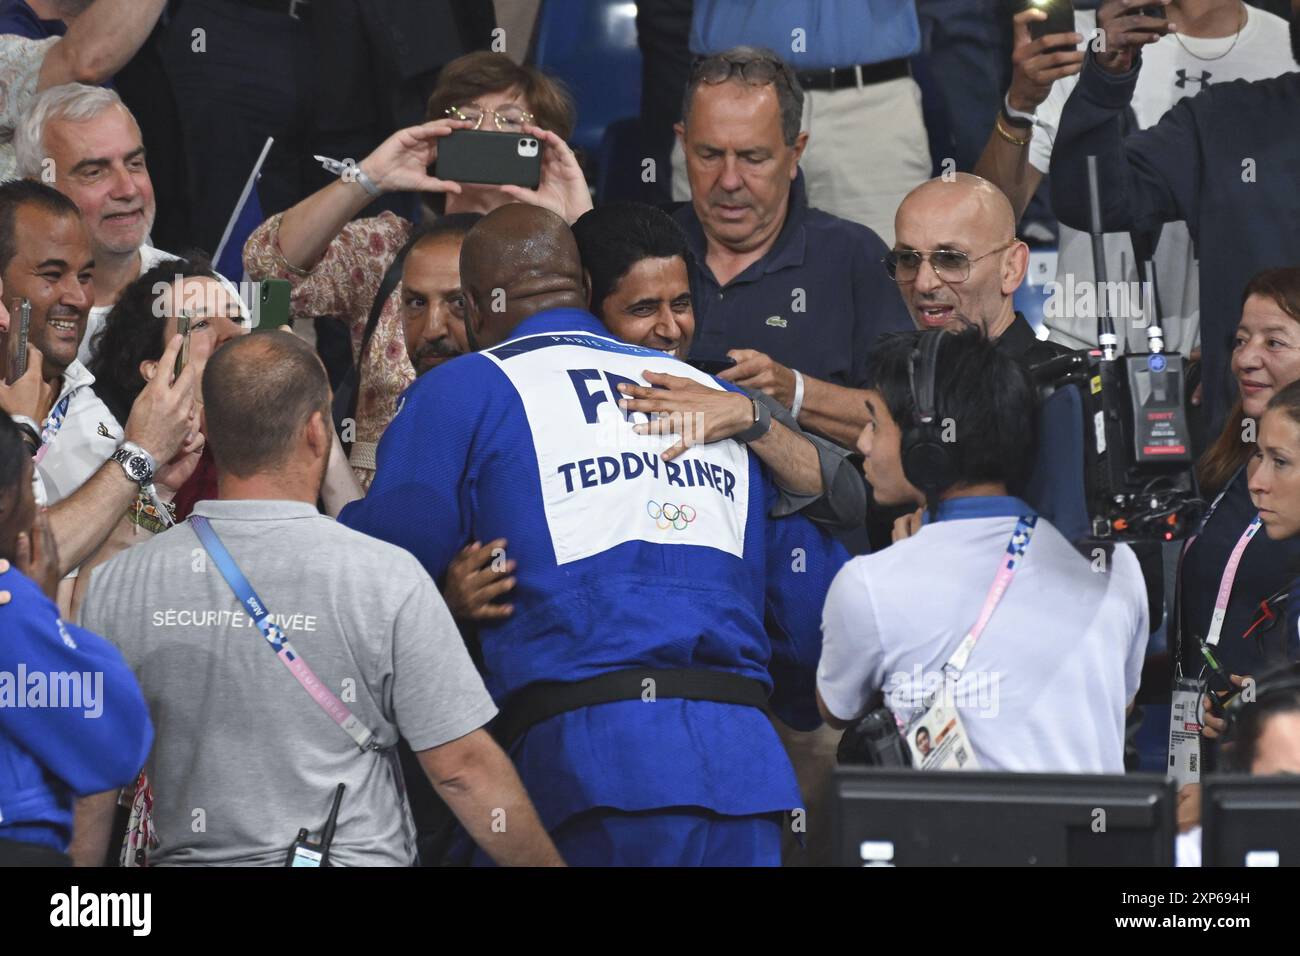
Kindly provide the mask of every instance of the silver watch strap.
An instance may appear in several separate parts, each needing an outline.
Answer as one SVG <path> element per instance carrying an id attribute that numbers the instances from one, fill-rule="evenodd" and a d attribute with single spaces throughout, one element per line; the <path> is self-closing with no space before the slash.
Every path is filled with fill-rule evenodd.
<path id="1" fill-rule="evenodd" d="M 157 473 L 159 466 L 157 459 L 146 449 L 134 442 L 124 441 L 113 456 L 128 474 L 125 461 L 118 457 L 122 452 L 126 452 L 128 456 L 141 456 L 148 462 L 150 470 L 150 477 L 147 482 L 151 483 L 153 476 Z M 132 476 L 132 480 L 139 481 Z"/>
<path id="2" fill-rule="evenodd" d="M 751 397 L 755 414 L 754 422 L 749 428 L 733 436 L 736 441 L 746 444 L 759 440 L 767 434 L 771 426 L 771 412 L 764 403 L 756 398 Z"/>

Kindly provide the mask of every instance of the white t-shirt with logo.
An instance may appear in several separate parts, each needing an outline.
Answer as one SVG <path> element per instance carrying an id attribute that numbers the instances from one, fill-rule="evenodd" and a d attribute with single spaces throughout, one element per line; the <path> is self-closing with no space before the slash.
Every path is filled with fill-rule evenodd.
<path id="1" fill-rule="evenodd" d="M 1291 52 L 1287 20 L 1246 5 L 1246 21 L 1238 35 L 1218 38 L 1199 38 L 1170 34 L 1145 47 L 1131 106 L 1140 129 L 1152 127 L 1182 98 L 1199 93 L 1205 86 L 1241 79 L 1253 82 L 1298 69 Z M 1188 355 L 1199 343 L 1199 299 L 1197 259 L 1185 222 L 1165 224 L 1155 255 L 1155 270 L 1162 308 L 1166 349 Z M 1045 304 L 1045 321 L 1053 340 L 1077 348 L 1096 345 L 1096 312 L 1073 308 L 1082 301 L 1083 285 L 1095 279 L 1089 235 L 1061 224 L 1057 279 L 1059 286 L 1058 305 Z M 1116 331 L 1126 330 L 1131 349 L 1145 353 L 1147 318 L 1142 310 L 1135 256 L 1127 233 L 1106 236 L 1107 281 L 1124 283 L 1123 314 L 1116 313 Z M 1038 107 L 1028 160 L 1038 171 L 1047 174 L 1063 107 L 1078 81 L 1077 75 L 1056 81 L 1046 100 Z M 1095 11 L 1076 12 L 1076 29 L 1088 44 L 1096 27 Z"/>
<path id="2" fill-rule="evenodd" d="M 952 695 L 981 769 L 1010 771 L 1122 773 L 1126 708 L 1137 692 L 1148 636 L 1147 598 L 1141 570 L 1132 549 L 1120 544 L 1103 566 L 1083 556 L 1047 520 L 1040 518 L 1020 567 L 973 650 Z M 1017 520 L 1005 508 L 1000 515 L 943 519 L 876 553 L 854 558 L 841 569 L 829 591 L 823 613 L 823 648 L 817 676 L 817 689 L 830 712 L 843 720 L 858 717 L 878 689 L 894 712 L 906 722 L 920 713 L 923 697 L 942 686 L 941 669 L 978 617 Z M 985 502 L 1011 502 L 1015 499 L 981 499 Z"/>
<path id="3" fill-rule="evenodd" d="M 54 413 L 64 398 L 68 398 L 68 407 L 61 424 L 48 443 L 48 448 L 33 473 L 33 489 L 39 506 L 51 506 L 68 497 L 84 484 L 118 448 L 124 439 L 122 428 L 104 403 L 93 391 L 94 376 L 78 361 L 73 361 L 65 371 L 60 392 L 49 415 L 41 425 L 44 434 L 53 427 Z"/>

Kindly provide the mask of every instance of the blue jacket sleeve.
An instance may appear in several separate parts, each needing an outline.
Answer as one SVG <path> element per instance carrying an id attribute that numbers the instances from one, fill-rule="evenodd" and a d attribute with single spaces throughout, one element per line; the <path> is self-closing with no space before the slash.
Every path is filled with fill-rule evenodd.
<path id="1" fill-rule="evenodd" d="M 1196 131 L 1194 102 L 1205 97 L 1186 98 L 1169 110 L 1155 126 L 1124 137 L 1123 118 L 1134 93 L 1140 64 L 1126 74 L 1109 74 L 1088 54 L 1079 82 L 1064 106 L 1052 154 L 1049 179 L 1053 207 L 1060 220 L 1075 229 L 1090 230 L 1090 207 L 1086 157 L 1096 155 L 1104 231 L 1153 231 L 1165 222 L 1185 220 L 1196 235 L 1195 199 L 1202 168 L 1201 146 Z"/>
<path id="2" fill-rule="evenodd" d="M 472 536 L 472 502 L 476 487 L 477 472 L 473 456 L 475 430 L 481 417 L 482 402 L 476 400 L 487 387 L 484 377 L 496 373 L 482 364 L 491 361 L 480 356 L 464 356 L 417 380 L 404 394 L 398 411 L 378 445 L 376 476 L 366 497 L 345 507 L 338 520 L 350 528 L 401 547 L 413 554 L 433 579 L 441 581 L 451 560 Z"/>
<path id="3" fill-rule="evenodd" d="M 78 796 L 102 792 L 130 784 L 146 761 L 153 741 L 153 729 L 140 687 L 120 652 L 102 637 L 60 620 L 57 609 L 35 584 L 14 569 L 0 576 L 0 587 L 11 592 L 11 601 L 0 609 L 0 681 L 12 681 L 7 688 L 0 683 L 0 735 L 7 736 Z M 7 694 L 22 694 L 26 706 L 11 706 Z M 45 706 L 33 706 L 38 687 L 43 685 Z"/>
<path id="4" fill-rule="evenodd" d="M 775 687 L 770 701 L 773 712 L 795 730 L 814 730 L 821 722 L 815 700 L 816 670 L 821 654 L 821 621 L 823 605 L 832 580 L 849 557 L 844 548 L 831 536 L 799 514 L 784 518 L 767 520 L 765 624 L 773 650 L 769 668 Z"/>

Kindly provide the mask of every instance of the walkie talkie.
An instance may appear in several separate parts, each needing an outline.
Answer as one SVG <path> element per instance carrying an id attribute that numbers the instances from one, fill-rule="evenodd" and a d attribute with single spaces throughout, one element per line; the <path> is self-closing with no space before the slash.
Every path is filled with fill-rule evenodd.
<path id="1" fill-rule="evenodd" d="M 329 852 L 335 832 L 338 814 L 345 787 L 341 782 L 336 790 L 331 810 L 323 830 L 320 843 L 313 843 L 308 839 L 309 831 L 305 828 L 300 828 L 297 837 L 288 850 L 285 866 L 290 867 L 323 867 L 329 865 Z"/>
<path id="2" fill-rule="evenodd" d="M 5 338 L 4 358 L 6 365 L 6 372 L 4 378 L 6 385 L 12 385 L 26 373 L 28 365 L 28 346 L 32 306 L 29 299 L 23 298 L 15 301 L 14 308 L 11 312 L 11 324 Z"/>

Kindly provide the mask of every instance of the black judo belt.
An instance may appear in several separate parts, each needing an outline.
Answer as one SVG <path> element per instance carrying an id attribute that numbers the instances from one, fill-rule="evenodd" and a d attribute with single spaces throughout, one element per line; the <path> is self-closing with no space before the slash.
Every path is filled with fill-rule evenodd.
<path id="1" fill-rule="evenodd" d="M 611 672 L 578 682 L 546 682 L 529 685 L 511 697 L 491 726 L 492 734 L 507 752 L 533 726 L 559 714 L 605 703 L 628 700 L 684 699 L 747 706 L 766 710 L 769 692 L 760 681 L 717 670 L 695 669 L 656 670 L 652 669 L 630 669 Z"/>

